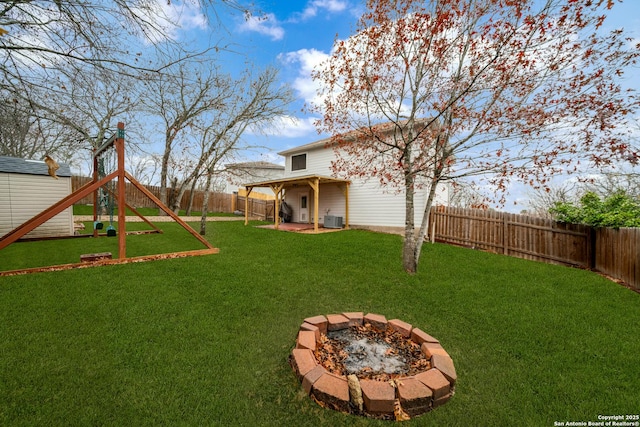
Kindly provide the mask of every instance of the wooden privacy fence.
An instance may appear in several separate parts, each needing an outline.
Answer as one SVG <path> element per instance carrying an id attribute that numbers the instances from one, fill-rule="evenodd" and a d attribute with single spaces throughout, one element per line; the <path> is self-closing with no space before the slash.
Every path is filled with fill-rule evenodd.
<path id="1" fill-rule="evenodd" d="M 211 192 L 209 197 L 208 208 L 208 212 L 217 212 L 232 213 L 233 195 L 225 193 Z M 147 207 L 156 208 L 155 204 L 130 183 L 126 182 L 126 200 L 129 205 L 136 208 L 143 207 Z M 202 211 L 205 191 L 197 190 L 194 193 L 192 208 L 193 211 Z M 79 188 L 92 179 L 87 177 L 72 176 L 72 190 Z M 191 191 L 187 190 L 181 199 L 180 208 L 185 210 L 188 208 Z M 160 198 L 160 186 L 144 186 L 157 197 Z M 90 195 L 79 201 L 78 204 L 89 204 L 93 203 L 93 197 Z M 172 189 L 167 189 L 168 194 Z"/>
<path id="2" fill-rule="evenodd" d="M 604 228 L 596 229 L 595 260 L 595 269 L 614 278 L 621 280 L 630 285 L 635 289 L 640 291 L 640 228 L 624 228 L 618 229 Z"/>
<path id="3" fill-rule="evenodd" d="M 599 271 L 629 284 L 640 291 L 640 229 L 596 229 L 583 225 L 559 223 L 550 219 L 485 210 L 437 206 L 432 209 L 429 227 L 429 237 L 435 241 L 480 249 L 531 260 L 575 266 Z"/>
<path id="4" fill-rule="evenodd" d="M 275 200 L 266 200 L 249 197 L 249 203 L 248 207 L 249 217 L 261 219 L 267 221 L 275 221 Z M 235 206 L 238 211 L 245 212 L 245 203 L 246 197 L 234 193 L 235 201 Z"/>

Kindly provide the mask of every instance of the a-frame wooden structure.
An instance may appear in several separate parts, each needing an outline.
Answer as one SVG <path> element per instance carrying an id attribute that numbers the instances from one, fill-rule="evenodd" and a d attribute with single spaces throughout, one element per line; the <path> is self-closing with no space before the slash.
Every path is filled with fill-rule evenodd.
<path id="1" fill-rule="evenodd" d="M 0 238 L 0 250 L 17 241 L 36 228 L 87 196 L 93 193 L 94 201 L 94 223 L 98 217 L 98 190 L 115 179 L 117 179 L 117 186 L 114 194 L 118 210 L 118 256 L 117 260 L 102 261 L 98 264 L 109 264 L 186 256 L 203 255 L 218 253 L 218 249 L 213 247 L 208 241 L 194 230 L 144 186 L 125 170 L 125 136 L 124 123 L 119 122 L 116 133 L 99 147 L 94 150 L 93 157 L 94 168 L 93 177 L 91 181 Z M 148 220 L 126 202 L 126 179 L 175 221 L 202 243 L 207 249 L 200 250 L 132 258 L 126 258 L 126 208 L 128 208 L 158 232 L 160 231 Z M 113 147 L 115 148 L 117 163 L 115 170 L 102 177 L 98 174 L 98 159 L 101 153 Z M 18 274 L 39 271 L 59 269 L 74 268 L 88 265 L 83 263 L 7 272 L 0 272 L 0 275 Z M 97 237 L 98 233 L 94 228 L 94 236 Z"/>

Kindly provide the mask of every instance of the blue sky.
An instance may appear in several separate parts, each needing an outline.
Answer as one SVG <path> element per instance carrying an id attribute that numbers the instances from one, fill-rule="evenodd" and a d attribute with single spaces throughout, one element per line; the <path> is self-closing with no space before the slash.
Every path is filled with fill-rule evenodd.
<path id="1" fill-rule="evenodd" d="M 242 66 L 245 59 L 257 66 L 275 65 L 279 70 L 282 82 L 291 85 L 297 100 L 291 105 L 291 116 L 298 120 L 285 120 L 265 136 L 252 135 L 247 138 L 271 149 L 261 157 L 277 161 L 276 152 L 320 139 L 313 125 L 313 117 L 301 111 L 307 101 L 311 100 L 315 94 L 315 86 L 310 79 L 310 73 L 314 65 L 326 57 L 331 49 L 337 33 L 342 39 L 349 35 L 357 20 L 361 6 L 359 1 L 337 0 L 285 1 L 265 0 L 256 3 L 265 16 L 246 20 L 241 16 L 234 16 L 230 24 L 225 24 L 233 39 L 234 48 L 242 54 L 226 56 L 232 65 Z"/>
<path id="2" fill-rule="evenodd" d="M 247 156 L 251 158 L 238 160 L 263 160 L 283 162 L 276 152 L 320 139 L 313 125 L 313 116 L 302 111 L 304 104 L 313 99 L 315 94 L 315 86 L 310 77 L 311 69 L 330 53 L 336 34 L 341 38 L 346 38 L 352 33 L 363 6 L 363 1 L 357 0 L 257 0 L 256 5 L 264 14 L 261 19 L 255 18 L 246 21 L 240 13 L 230 15 L 224 12 L 210 20 L 222 22 L 226 31 L 222 33 L 228 41 L 232 40 L 231 48 L 236 53 L 223 55 L 223 65 L 231 72 L 238 71 L 248 63 L 260 67 L 273 65 L 279 68 L 282 81 L 293 88 L 296 100 L 291 106 L 290 114 L 297 121 L 285 120 L 266 135 L 247 135 L 247 140 L 251 143 L 268 147 Z M 623 27 L 635 40 L 640 40 L 640 0 L 625 0 L 620 4 L 616 4 L 605 24 L 609 29 Z M 192 30 L 200 41 L 207 39 L 215 40 L 220 36 L 211 33 L 211 26 L 200 24 L 197 18 L 188 14 L 183 15 L 182 36 L 188 39 Z M 629 84 L 640 89 L 640 76 L 627 76 Z M 523 189 L 513 188 L 514 199 L 526 197 Z"/>
<path id="3" fill-rule="evenodd" d="M 299 118 L 297 123 L 285 122 L 266 137 L 249 137 L 271 148 L 272 153 L 320 139 L 312 124 L 313 117 L 300 111 L 304 103 L 312 99 L 315 93 L 315 88 L 309 74 L 314 65 L 326 57 L 330 52 L 337 33 L 341 39 L 350 35 L 362 10 L 362 0 L 258 0 L 256 4 L 264 14 L 264 19 L 255 18 L 248 21 L 238 14 L 224 23 L 235 44 L 234 48 L 240 53 L 228 58 L 231 66 L 241 65 L 245 59 L 258 66 L 275 65 L 281 70 L 282 81 L 291 85 L 296 95 L 296 101 L 291 107 L 291 115 Z M 613 27 L 624 27 L 635 39 L 640 39 L 640 0 L 625 0 L 620 4 L 616 4 L 611 13 L 606 25 Z M 640 86 L 640 76 L 636 76 L 637 82 Z"/>

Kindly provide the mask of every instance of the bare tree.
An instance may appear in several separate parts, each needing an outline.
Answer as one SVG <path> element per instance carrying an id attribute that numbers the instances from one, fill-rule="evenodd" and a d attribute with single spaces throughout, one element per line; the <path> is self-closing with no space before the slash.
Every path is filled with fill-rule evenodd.
<path id="1" fill-rule="evenodd" d="M 58 69 L 56 89 L 38 90 L 32 92 L 32 96 L 38 96 L 41 115 L 64 126 L 76 134 L 76 149 L 91 150 L 101 145 L 103 140 L 111 136 L 116 130 L 115 126 L 118 121 L 127 122 L 127 138 L 130 146 L 141 141 L 144 137 L 141 132 L 137 132 L 136 116 L 140 111 L 141 84 L 139 80 L 123 73 L 113 73 L 109 70 L 92 67 L 72 67 Z M 53 97 L 55 102 L 48 101 Z"/>
<path id="2" fill-rule="evenodd" d="M 164 143 L 160 168 L 160 200 L 167 205 L 174 205 L 174 199 L 167 201 L 167 190 L 169 175 L 170 163 L 178 144 L 182 141 L 185 151 L 189 145 L 189 131 L 194 124 L 195 120 L 206 113 L 214 110 L 226 101 L 217 90 L 227 84 L 218 74 L 218 70 L 214 68 L 207 71 L 198 71 L 194 63 L 181 62 L 177 66 L 174 74 L 165 73 L 158 75 L 150 76 L 147 82 L 148 94 L 144 101 L 148 113 L 156 115 L 162 120 Z M 174 162 L 174 166 L 182 170 L 188 169 L 188 163 L 184 161 Z M 177 175 L 171 181 L 177 181 Z"/>
<path id="3" fill-rule="evenodd" d="M 591 191 L 604 198 L 623 190 L 627 195 L 640 201 L 640 171 L 637 166 L 625 171 L 608 171 L 601 174 L 601 175 L 589 180 L 585 183 L 585 191 Z"/>
<path id="4" fill-rule="evenodd" d="M 175 76 L 165 75 L 148 83 L 155 97 L 148 100 L 149 112 L 156 111 L 162 120 L 164 128 L 164 148 L 162 156 L 160 180 L 161 200 L 177 211 L 182 196 L 191 183 L 211 170 L 211 165 L 216 163 L 231 151 L 237 149 L 242 135 L 248 127 L 258 128 L 286 113 L 285 107 L 290 101 L 291 95 L 289 90 L 278 85 L 276 69 L 270 68 L 254 78 L 248 70 L 238 80 L 220 73 L 214 67 L 205 73 L 201 73 L 187 69 L 188 63 L 181 63 Z M 166 197 L 169 184 L 172 191 L 170 201 Z M 169 172 L 173 166 L 174 173 L 170 180 Z"/>
<path id="5" fill-rule="evenodd" d="M 44 133 L 51 133 L 52 123 L 58 122 L 80 132 L 80 136 L 68 139 L 68 141 L 80 140 L 90 146 L 102 137 L 102 130 L 114 124 L 100 125 L 89 131 L 84 122 L 80 126 L 73 126 L 77 120 L 65 107 L 70 104 L 97 105 L 99 99 L 115 100 L 108 91 L 101 93 L 106 87 L 100 84 L 105 77 L 139 78 L 142 73 L 157 74 L 176 63 L 198 56 L 203 53 L 190 51 L 172 35 L 179 24 L 170 13 L 175 4 L 157 1 L 134 1 L 116 0 L 79 2 L 68 0 L 35 0 L 31 1 L 7 1 L 0 3 L 0 98 L 17 104 L 26 117 L 37 118 L 30 127 Z M 203 0 L 190 3 L 193 7 L 203 9 L 220 6 L 250 12 L 234 0 Z M 111 120 L 118 110 L 103 104 L 108 109 L 92 116 Z M 40 144 L 31 134 L 26 144 Z M 11 143 L 26 147 L 24 140 Z M 48 144 L 47 151 L 55 149 Z M 86 99 L 91 96 L 95 98 L 90 102 Z M 3 111 L 11 106 L 4 104 Z M 92 94 L 82 94 L 86 90 Z M 11 137 L 19 137 L 19 132 Z"/>
<path id="6" fill-rule="evenodd" d="M 529 198 L 526 203 L 527 207 L 527 214 L 537 216 L 548 218 L 552 217 L 549 211 L 556 203 L 569 203 L 576 202 L 585 192 L 584 188 L 578 180 L 572 179 L 558 185 L 550 185 L 543 188 L 539 188 L 528 193 Z"/>
<path id="7" fill-rule="evenodd" d="M 25 157 L 29 158 L 40 149 L 40 141 L 30 140 L 29 135 L 34 122 L 28 113 L 23 109 L 18 107 L 18 100 L 3 100 L 0 103 L 0 154 L 6 156 Z"/>
<path id="8" fill-rule="evenodd" d="M 0 8 L 0 51 L 1 55 L 0 70 L 6 76 L 26 83 L 32 78 L 37 80 L 42 75 L 28 73 L 29 69 L 52 68 L 63 62 L 87 65 L 108 69 L 114 72 L 122 72 L 122 65 L 131 70 L 157 70 L 164 67 L 167 63 L 158 63 L 156 57 L 143 58 L 147 52 L 143 52 L 144 46 L 152 46 L 154 54 L 162 50 L 180 48 L 171 37 L 171 33 L 176 24 L 166 12 L 161 2 L 143 1 L 110 0 L 102 2 L 80 2 L 69 0 L 37 0 L 33 1 L 3 1 Z M 195 3 L 202 8 L 221 5 L 249 13 L 249 9 L 234 0 L 203 0 Z"/>
<path id="9" fill-rule="evenodd" d="M 153 185 L 159 177 L 159 171 L 161 160 L 161 156 L 158 154 L 149 154 L 143 151 L 134 149 L 134 153 L 127 156 L 127 170 L 141 183 L 147 185 Z"/>
<path id="10" fill-rule="evenodd" d="M 486 201 L 487 197 L 477 185 L 472 181 L 461 179 L 450 184 L 450 192 L 449 205 L 453 207 L 480 209 L 484 209 L 488 208 Z"/>
<path id="11" fill-rule="evenodd" d="M 65 127 L 53 120 L 42 116 L 26 102 L 20 99 L 2 99 L 0 103 L 0 155 L 33 159 L 41 159 L 47 154 L 67 163 L 73 156 L 77 147 L 78 135 L 71 129 Z"/>

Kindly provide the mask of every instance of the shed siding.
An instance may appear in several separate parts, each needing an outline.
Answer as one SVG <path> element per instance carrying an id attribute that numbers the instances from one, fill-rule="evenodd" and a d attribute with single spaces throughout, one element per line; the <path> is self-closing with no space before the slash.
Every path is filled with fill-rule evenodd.
<path id="1" fill-rule="evenodd" d="M 9 174 L 0 172 L 0 236 L 5 234 L 14 228 L 12 225 L 13 224 L 11 214 L 11 196 L 9 182 Z"/>
<path id="2" fill-rule="evenodd" d="M 0 235 L 3 235 L 24 223 L 71 193 L 71 178 L 62 177 L 57 180 L 47 176 L 0 173 L 0 192 L 3 196 L 0 200 L 3 206 L 0 210 Z M 73 219 L 72 206 L 31 232 L 26 236 L 33 237 L 73 235 Z"/>

